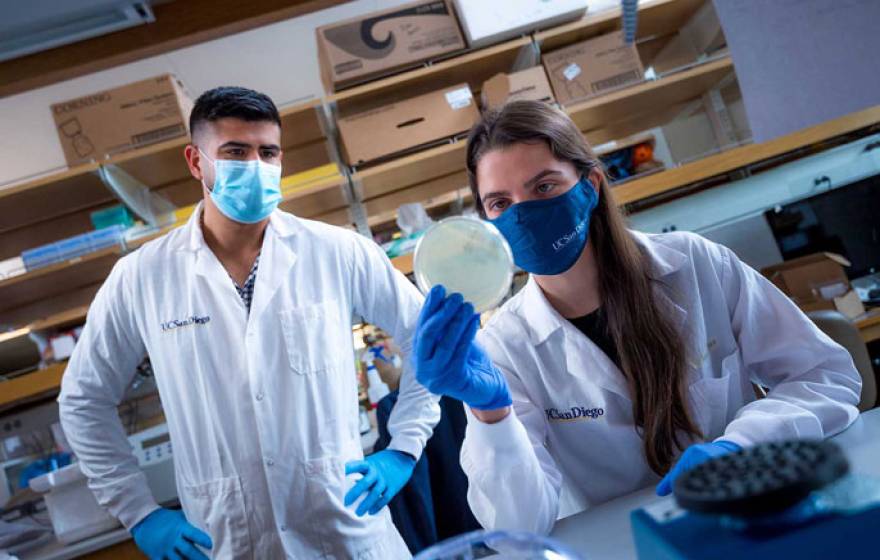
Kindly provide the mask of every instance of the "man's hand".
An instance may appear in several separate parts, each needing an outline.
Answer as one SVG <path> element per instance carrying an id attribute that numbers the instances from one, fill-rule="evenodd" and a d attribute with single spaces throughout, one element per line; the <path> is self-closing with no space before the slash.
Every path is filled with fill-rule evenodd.
<path id="1" fill-rule="evenodd" d="M 181 511 L 161 508 L 154 511 L 132 528 L 131 533 L 136 544 L 151 560 L 163 560 L 167 558 L 190 560 L 208 560 L 207 556 L 198 549 L 196 545 L 208 549 L 212 549 L 212 542 L 209 536 L 189 523 Z"/>
<path id="2" fill-rule="evenodd" d="M 416 463 L 413 457 L 401 451 L 386 449 L 366 457 L 364 461 L 356 461 L 346 464 L 345 474 L 362 474 L 363 476 L 346 495 L 344 502 L 346 507 L 351 506 L 362 494 L 368 493 L 355 512 L 359 517 L 367 513 L 374 515 L 387 505 L 390 501 L 403 487 L 411 476 Z"/>

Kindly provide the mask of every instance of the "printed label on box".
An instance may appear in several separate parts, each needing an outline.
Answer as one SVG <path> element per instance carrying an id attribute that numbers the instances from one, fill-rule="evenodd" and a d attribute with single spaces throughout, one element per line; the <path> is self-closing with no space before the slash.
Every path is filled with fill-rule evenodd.
<path id="1" fill-rule="evenodd" d="M 572 63 L 563 70 L 563 74 L 567 81 L 571 81 L 581 74 L 582 71 L 579 65 L 575 63 Z"/>
<path id="2" fill-rule="evenodd" d="M 445 93 L 446 99 L 451 108 L 455 110 L 470 106 L 472 99 L 472 95 L 469 87 L 465 87 L 450 91 Z"/>

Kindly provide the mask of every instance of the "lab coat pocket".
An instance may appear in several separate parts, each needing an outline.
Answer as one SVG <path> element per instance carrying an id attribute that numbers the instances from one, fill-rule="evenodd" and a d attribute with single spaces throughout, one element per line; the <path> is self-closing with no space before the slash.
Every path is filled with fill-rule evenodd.
<path id="1" fill-rule="evenodd" d="M 735 351 L 721 360 L 721 372 L 703 371 L 704 376 L 691 384 L 689 389 L 692 405 L 693 414 L 705 438 L 710 441 L 722 435 L 731 414 L 728 408 L 731 374 L 738 367 L 740 359 L 739 349 Z"/>
<path id="2" fill-rule="evenodd" d="M 252 544 L 249 532 L 242 488 L 240 479 L 238 476 L 218 479 L 197 485 L 184 485 L 184 496 L 183 503 L 188 520 L 209 534 L 214 544 L 210 554 L 214 558 L 235 558 L 250 557 Z"/>
<path id="3" fill-rule="evenodd" d="M 341 350 L 343 327 L 337 306 L 335 301 L 330 300 L 282 311 L 280 318 L 291 370 L 300 375 L 308 375 L 324 373 L 340 366 L 342 355 Z"/>
<path id="4" fill-rule="evenodd" d="M 340 457 L 330 457 L 305 461 L 304 465 L 309 509 L 314 535 L 326 545 L 339 540 L 343 535 L 349 547 L 359 548 L 382 535 L 381 529 L 377 531 L 375 526 L 382 517 L 372 516 L 359 517 L 355 514 L 357 502 L 349 508 L 344 505 L 344 495 L 354 485 L 356 477 L 346 478 L 345 473 L 345 461 Z"/>

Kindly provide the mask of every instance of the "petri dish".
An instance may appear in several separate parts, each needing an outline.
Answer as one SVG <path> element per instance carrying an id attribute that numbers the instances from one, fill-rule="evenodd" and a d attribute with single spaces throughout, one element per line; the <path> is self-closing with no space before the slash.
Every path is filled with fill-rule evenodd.
<path id="1" fill-rule="evenodd" d="M 583 558 L 560 543 L 550 538 L 521 532 L 495 531 L 487 531 L 479 530 L 446 540 L 420 552 L 413 560 L 459 560 L 485 558 L 496 560 L 583 560 Z"/>
<path id="2" fill-rule="evenodd" d="M 415 250 L 413 267 L 416 284 L 423 293 L 427 294 L 434 285 L 441 284 L 446 288 L 448 293 L 459 293 L 474 306 L 476 312 L 481 313 L 496 307 L 509 292 L 514 272 L 513 256 L 509 245 L 497 228 L 490 223 L 474 218 L 457 216 L 445 219 L 431 226 L 420 239 Z"/>

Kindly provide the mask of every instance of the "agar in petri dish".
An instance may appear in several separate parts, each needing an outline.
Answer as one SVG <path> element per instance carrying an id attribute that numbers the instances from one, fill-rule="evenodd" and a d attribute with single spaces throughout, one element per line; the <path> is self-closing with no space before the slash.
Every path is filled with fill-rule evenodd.
<path id="1" fill-rule="evenodd" d="M 417 244 L 414 257 L 414 273 L 417 285 L 426 295 L 434 285 L 441 284 L 447 289 L 447 293 L 459 293 L 474 306 L 476 312 L 481 313 L 497 306 L 509 292 L 513 276 L 514 266 L 511 250 L 501 233 L 490 223 L 474 218 L 457 216 L 442 220 L 429 228 Z"/>

